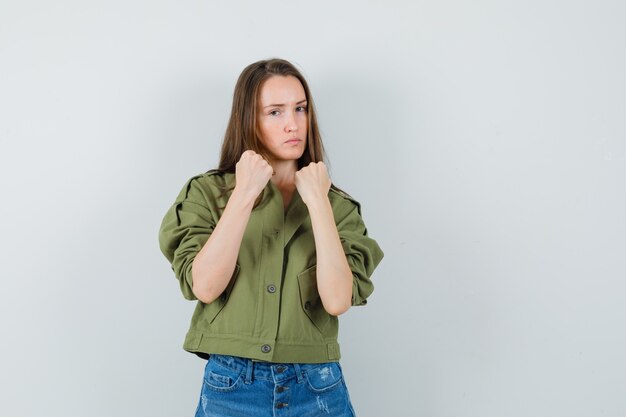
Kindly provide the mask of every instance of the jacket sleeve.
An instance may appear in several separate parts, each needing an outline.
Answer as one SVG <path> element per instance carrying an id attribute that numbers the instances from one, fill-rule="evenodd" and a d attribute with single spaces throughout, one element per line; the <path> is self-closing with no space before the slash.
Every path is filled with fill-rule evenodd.
<path id="1" fill-rule="evenodd" d="M 192 177 L 184 186 L 175 201 L 167 211 L 162 221 L 159 232 L 159 243 L 161 251 L 170 263 L 175 276 L 179 281 L 181 291 L 185 299 L 192 300 L 198 300 L 192 290 L 192 276 L 191 271 L 192 263 L 197 253 L 202 249 L 215 227 L 214 218 L 198 188 L 197 182 Z"/>
<path id="2" fill-rule="evenodd" d="M 373 272 L 384 256 L 384 253 L 376 241 L 369 236 L 362 217 L 359 203 L 349 200 L 351 208 L 347 214 L 337 224 L 338 234 L 347 258 L 348 263 L 353 274 L 353 287 L 351 304 L 354 306 L 361 306 L 367 304 L 367 297 L 374 291 L 374 286 L 371 280 Z"/>

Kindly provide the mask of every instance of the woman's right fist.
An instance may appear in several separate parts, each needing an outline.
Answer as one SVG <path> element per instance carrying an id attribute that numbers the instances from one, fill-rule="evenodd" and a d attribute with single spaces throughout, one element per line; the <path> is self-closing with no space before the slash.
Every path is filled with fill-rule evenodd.
<path id="1" fill-rule="evenodd" d="M 236 164 L 236 183 L 235 188 L 241 190 L 242 193 L 256 198 L 265 187 L 272 176 L 274 171 L 271 165 L 259 154 L 252 150 L 245 150 L 242 154 L 239 160 Z"/>

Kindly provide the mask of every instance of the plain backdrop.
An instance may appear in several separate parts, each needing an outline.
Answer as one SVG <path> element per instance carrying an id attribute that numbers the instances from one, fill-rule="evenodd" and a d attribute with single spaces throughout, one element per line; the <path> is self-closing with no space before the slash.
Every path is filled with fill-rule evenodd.
<path id="1" fill-rule="evenodd" d="M 622 0 L 580 1 L 289 1 L 0 1 L 1 276 L 0 303 L 0 416 L 192 416 L 199 400 L 204 361 L 181 349 L 195 303 L 184 300 L 166 258 L 159 252 L 157 234 L 162 217 L 187 178 L 216 166 L 236 79 L 246 64 L 275 56 L 293 61 L 309 81 L 318 112 L 332 180 L 361 202 L 368 230 L 386 252 L 373 277 L 376 288 L 367 306 L 354 308 L 339 318 L 345 378 L 358 416 L 499 417 L 626 416 L 626 5 Z"/>

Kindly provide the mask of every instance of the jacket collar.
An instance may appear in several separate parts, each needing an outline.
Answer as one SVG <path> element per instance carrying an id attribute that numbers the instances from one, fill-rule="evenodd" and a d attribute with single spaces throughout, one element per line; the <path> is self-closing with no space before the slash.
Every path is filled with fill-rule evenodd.
<path id="1" fill-rule="evenodd" d="M 270 180 L 264 189 L 267 194 L 267 205 L 265 218 L 266 224 L 273 228 L 278 228 L 283 229 L 284 233 L 283 237 L 285 247 L 297 230 L 309 217 L 308 209 L 306 205 L 302 200 L 296 188 L 293 193 L 291 200 L 285 211 L 282 195 L 278 187 Z"/>
<path id="2" fill-rule="evenodd" d="M 278 187 L 270 179 L 264 189 L 264 195 L 263 199 L 254 211 L 261 210 L 264 219 L 263 226 L 264 232 L 269 234 L 278 231 L 283 230 L 283 241 L 285 247 L 300 226 L 306 221 L 310 221 L 308 209 L 301 197 L 296 188 L 293 193 L 291 200 L 286 210 L 284 208 L 284 204 L 282 195 Z M 234 187 L 235 183 L 235 173 L 229 173 L 229 186 Z"/>

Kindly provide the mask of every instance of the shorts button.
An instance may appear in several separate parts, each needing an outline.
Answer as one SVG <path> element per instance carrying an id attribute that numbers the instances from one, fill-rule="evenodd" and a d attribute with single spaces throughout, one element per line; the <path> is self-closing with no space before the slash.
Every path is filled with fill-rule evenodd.
<path id="1" fill-rule="evenodd" d="M 284 366 L 277 366 L 276 368 L 276 372 L 279 373 L 283 373 L 287 368 Z"/>
<path id="2" fill-rule="evenodd" d="M 264 344 L 261 348 L 262 352 L 267 353 L 271 351 L 271 346 L 267 344 Z"/>
<path id="3" fill-rule="evenodd" d="M 288 406 L 288 403 L 279 402 L 276 404 L 276 408 L 283 408 Z"/>
<path id="4" fill-rule="evenodd" d="M 288 388 L 289 387 L 279 386 L 277 388 L 277 392 L 280 393 L 281 393 L 287 390 Z"/>

